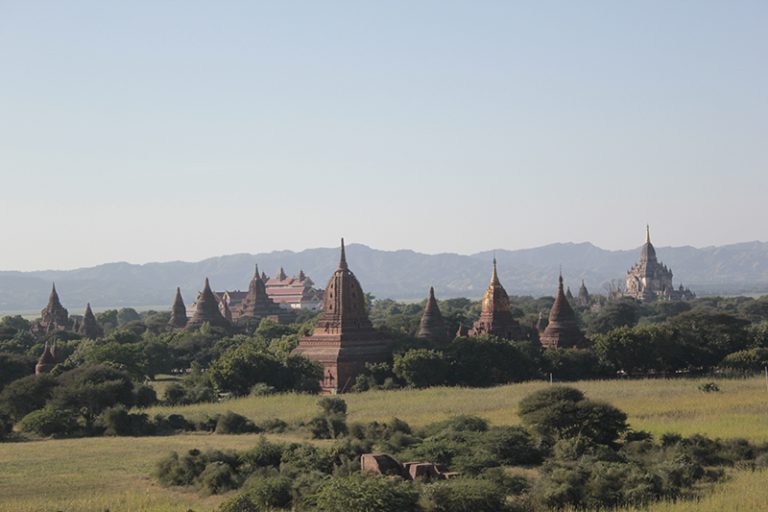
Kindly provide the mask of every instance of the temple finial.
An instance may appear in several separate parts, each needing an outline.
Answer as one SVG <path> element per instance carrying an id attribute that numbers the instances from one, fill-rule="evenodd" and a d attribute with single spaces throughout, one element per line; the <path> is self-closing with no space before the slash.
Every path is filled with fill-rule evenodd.
<path id="1" fill-rule="evenodd" d="M 647 223 L 646 228 L 646 239 L 645 243 L 650 243 L 650 237 L 649 226 Z"/>
<path id="2" fill-rule="evenodd" d="M 256 279 L 260 278 L 260 272 L 259 274 L 258 264 L 255 264 L 254 279 Z"/>
<path id="3" fill-rule="evenodd" d="M 497 261 L 494 254 L 492 270 L 491 283 L 491 284 L 495 284 L 499 282 L 497 272 Z"/>
<path id="4" fill-rule="evenodd" d="M 344 239 L 342 236 L 341 241 L 341 246 L 340 257 L 339 268 L 342 269 L 346 269 L 348 268 L 346 260 Z"/>

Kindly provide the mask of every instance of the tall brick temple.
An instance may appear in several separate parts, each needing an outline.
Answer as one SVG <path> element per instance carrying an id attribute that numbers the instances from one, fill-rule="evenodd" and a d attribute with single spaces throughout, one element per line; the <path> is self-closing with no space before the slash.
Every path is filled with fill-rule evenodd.
<path id="1" fill-rule="evenodd" d="M 557 294 L 554 302 L 549 314 L 549 320 L 546 326 L 539 334 L 540 341 L 543 347 L 551 349 L 580 347 L 584 347 L 587 343 L 585 338 L 578 325 L 576 315 L 568 300 L 563 288 L 563 280 L 562 273 L 559 277 Z"/>
<path id="2" fill-rule="evenodd" d="M 364 370 L 366 363 L 385 362 L 391 358 L 391 342 L 371 325 L 366 309 L 364 293 L 357 279 L 349 268 L 346 259 L 344 243 L 342 238 L 339 264 L 329 281 L 325 291 L 322 314 L 312 335 L 301 339 L 298 346 L 293 352 L 320 363 L 323 368 L 323 377 L 321 381 L 321 391 L 327 395 L 349 391 L 353 385 L 357 376 Z"/>

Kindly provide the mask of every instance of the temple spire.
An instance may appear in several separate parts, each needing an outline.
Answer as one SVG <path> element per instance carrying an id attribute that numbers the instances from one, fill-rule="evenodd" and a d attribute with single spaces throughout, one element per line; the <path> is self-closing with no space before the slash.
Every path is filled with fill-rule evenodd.
<path id="1" fill-rule="evenodd" d="M 342 236 L 341 241 L 340 260 L 339 265 L 339 269 L 343 269 L 344 270 L 348 269 L 348 266 L 346 261 L 345 248 L 344 239 Z"/>
<path id="2" fill-rule="evenodd" d="M 497 262 L 495 257 L 494 255 L 492 269 L 491 284 L 499 284 L 499 279 L 497 273 Z"/>
<path id="3" fill-rule="evenodd" d="M 258 264 L 255 264 L 255 268 L 254 275 L 253 279 L 258 279 L 261 277 L 259 271 Z"/>
<path id="4" fill-rule="evenodd" d="M 650 237 L 649 226 L 647 223 L 646 228 L 646 238 L 645 243 L 648 244 L 650 243 Z"/>

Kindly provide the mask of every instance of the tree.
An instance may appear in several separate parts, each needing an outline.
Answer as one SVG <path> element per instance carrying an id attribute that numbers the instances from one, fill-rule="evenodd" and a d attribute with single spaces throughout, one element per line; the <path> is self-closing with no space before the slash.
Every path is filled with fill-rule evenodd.
<path id="1" fill-rule="evenodd" d="M 441 385 L 445 383 L 449 372 L 449 365 L 442 352 L 434 350 L 422 349 L 412 349 L 401 355 L 394 355 L 393 371 L 396 376 L 411 386 L 420 388 L 424 387 Z"/>
<path id="2" fill-rule="evenodd" d="M 117 318 L 118 326 L 122 327 L 132 322 L 141 322 L 141 317 L 135 309 L 131 308 L 121 308 L 117 313 Z"/>
<path id="3" fill-rule="evenodd" d="M 0 353 L 0 391 L 6 385 L 13 381 L 34 373 L 35 361 L 33 357 L 18 354 L 6 353 Z"/>
<path id="4" fill-rule="evenodd" d="M 454 384 L 480 387 L 519 381 L 529 378 L 536 374 L 536 365 L 525 352 L 512 342 L 491 336 L 484 336 L 476 338 L 457 338 L 446 348 L 446 354 L 451 363 L 451 382 Z"/>
<path id="5" fill-rule="evenodd" d="M 9 415 L 14 421 L 18 421 L 32 411 L 42 408 L 52 395 L 54 388 L 58 385 L 57 380 L 52 376 L 47 374 L 43 374 L 38 376 L 32 375 L 16 380 L 6 386 L 0 394 L 0 409 Z"/>
<path id="6" fill-rule="evenodd" d="M 285 373 L 280 363 L 272 355 L 259 351 L 248 345 L 242 345 L 228 350 L 211 365 L 208 372 L 212 383 L 217 390 L 224 392 L 230 392 L 236 395 L 246 395 L 256 382 L 263 382 L 280 389 L 284 388 Z"/>
<path id="7" fill-rule="evenodd" d="M 95 418 L 105 409 L 119 404 L 130 406 L 134 404 L 133 384 L 129 375 L 122 371 L 106 366 L 97 365 L 87 367 L 77 368 L 64 373 L 58 378 L 59 386 L 55 388 L 50 404 L 55 408 L 77 411 L 83 420 L 87 431 L 91 431 Z"/>
<path id="8" fill-rule="evenodd" d="M 622 327 L 631 327 L 637 324 L 642 306 L 638 301 L 630 298 L 623 298 L 619 300 L 610 302 L 602 310 L 590 325 L 588 331 L 594 333 L 605 333 L 611 330 Z"/>
<path id="9" fill-rule="evenodd" d="M 609 444 L 615 441 L 623 431 L 627 429 L 626 414 L 611 405 L 586 399 L 578 389 L 562 386 L 554 386 L 533 393 L 525 397 L 519 404 L 519 413 L 523 423 L 544 437 L 556 439 L 583 437 L 600 444 Z"/>

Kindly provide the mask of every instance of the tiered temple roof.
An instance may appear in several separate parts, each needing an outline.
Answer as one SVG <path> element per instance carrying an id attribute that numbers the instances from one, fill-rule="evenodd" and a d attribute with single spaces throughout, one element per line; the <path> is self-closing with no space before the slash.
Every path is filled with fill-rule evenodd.
<path id="1" fill-rule="evenodd" d="M 78 333 L 90 339 L 96 339 L 103 335 L 103 330 L 97 321 L 89 303 L 88 302 L 82 320 L 79 326 Z"/>
<path id="2" fill-rule="evenodd" d="M 170 326 L 175 329 L 182 329 L 186 327 L 188 320 L 186 309 L 179 287 L 177 288 L 169 322 Z"/>
<path id="3" fill-rule="evenodd" d="M 233 315 L 235 319 L 240 320 L 250 319 L 257 320 L 262 318 L 273 317 L 279 320 L 285 316 L 286 311 L 268 297 L 266 286 L 257 265 L 254 274 L 249 286 L 248 291 L 237 305 L 232 308 Z"/>
<path id="4" fill-rule="evenodd" d="M 61 304 L 54 282 L 49 298 L 48 303 L 45 308 L 41 311 L 41 318 L 39 325 L 41 331 L 46 332 L 61 330 L 66 330 L 72 328 L 67 309 Z"/>
<path id="5" fill-rule="evenodd" d="M 521 335 L 521 330 L 519 324 L 512 316 L 508 294 L 498 280 L 496 259 L 494 257 L 491 279 L 482 301 L 482 308 L 480 317 L 469 332 L 470 336 L 492 335 L 506 339 L 513 339 Z"/>
<path id="6" fill-rule="evenodd" d="M 649 226 L 646 226 L 646 238 L 641 250 L 640 260 L 627 272 L 626 281 L 626 288 L 622 294 L 643 301 L 651 301 L 659 299 L 674 300 L 686 300 L 696 297 L 691 291 L 685 288 L 675 289 L 673 285 L 673 273 L 667 266 L 658 261 L 655 249 L 650 239 Z"/>
<path id="7" fill-rule="evenodd" d="M 229 323 L 222 315 L 219 308 L 219 302 L 211 290 L 208 278 L 206 278 L 203 291 L 198 296 L 194 313 L 187 325 L 187 329 L 198 328 L 207 322 L 212 326 L 219 327 L 228 327 Z"/>
<path id="8" fill-rule="evenodd" d="M 321 382 L 321 388 L 324 393 L 344 392 L 350 390 L 356 378 L 364 369 L 366 363 L 387 361 L 391 356 L 390 342 L 378 331 L 373 328 L 366 309 L 364 293 L 357 279 L 347 265 L 344 243 L 342 238 L 339 264 L 329 281 L 324 296 L 323 310 L 312 335 L 301 339 L 298 347 L 292 352 L 318 362 L 323 366 L 323 378 Z"/>
<path id="9" fill-rule="evenodd" d="M 428 299 L 420 322 L 419 328 L 416 337 L 439 343 L 447 343 L 449 339 L 447 328 L 443 317 L 441 313 L 434 294 L 434 288 L 430 287 Z"/>
<path id="10" fill-rule="evenodd" d="M 323 303 L 323 291 L 314 288 L 314 282 L 301 269 L 298 274 L 291 277 L 287 276 L 282 266 L 277 276 L 273 278 L 267 278 L 264 274 L 262 276 L 267 294 L 272 301 L 285 308 L 294 309 L 304 309 L 317 310 L 321 308 Z"/>
<path id="11" fill-rule="evenodd" d="M 540 332 L 540 340 L 543 347 L 554 349 L 561 348 L 581 347 L 585 346 L 586 340 L 578 325 L 577 319 L 574 311 L 570 305 L 563 288 L 563 279 L 561 274 L 559 280 L 557 294 L 549 315 L 549 320 L 547 325 L 543 332 Z"/>

